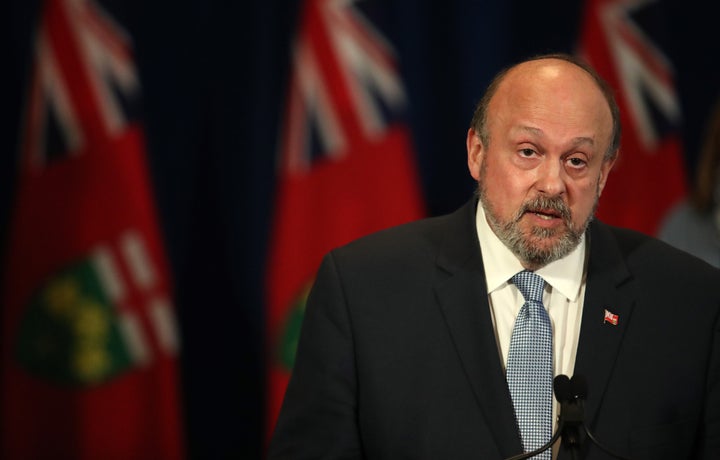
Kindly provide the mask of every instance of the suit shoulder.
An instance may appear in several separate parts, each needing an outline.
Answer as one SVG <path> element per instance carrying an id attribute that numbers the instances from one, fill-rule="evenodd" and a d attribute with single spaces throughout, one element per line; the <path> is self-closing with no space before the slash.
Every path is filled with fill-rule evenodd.
<path id="1" fill-rule="evenodd" d="M 367 268 L 382 266 L 388 268 L 392 266 L 398 269 L 423 261 L 434 260 L 438 255 L 447 251 L 449 245 L 454 247 L 461 242 L 465 248 L 477 245 L 477 234 L 474 223 L 476 206 L 472 199 L 453 213 L 440 216 L 427 218 L 393 227 L 370 234 L 332 251 L 334 259 L 347 263 L 360 264 Z"/>
<path id="2" fill-rule="evenodd" d="M 646 268 L 652 268 L 656 270 L 668 269 L 675 273 L 679 270 L 696 274 L 704 274 L 709 277 L 720 278 L 720 271 L 716 268 L 699 258 L 673 246 L 661 240 L 647 235 L 637 231 L 603 224 L 598 224 L 600 232 L 606 231 L 615 241 L 622 255 L 630 266 Z"/>
<path id="3" fill-rule="evenodd" d="M 416 252 L 425 248 L 431 248 L 441 244 L 441 239 L 448 226 L 450 215 L 426 218 L 378 231 L 360 238 L 334 250 L 335 254 L 343 257 L 364 255 L 382 255 L 386 257 L 407 252 Z"/>

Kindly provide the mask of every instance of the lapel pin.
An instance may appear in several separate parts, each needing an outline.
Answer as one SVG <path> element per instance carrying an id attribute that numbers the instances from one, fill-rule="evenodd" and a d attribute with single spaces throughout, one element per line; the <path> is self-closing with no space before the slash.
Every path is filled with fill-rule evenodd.
<path id="1" fill-rule="evenodd" d="M 606 309 L 604 311 L 604 323 L 609 323 L 615 326 L 618 325 L 618 319 L 619 319 L 618 315 L 613 313 Z"/>

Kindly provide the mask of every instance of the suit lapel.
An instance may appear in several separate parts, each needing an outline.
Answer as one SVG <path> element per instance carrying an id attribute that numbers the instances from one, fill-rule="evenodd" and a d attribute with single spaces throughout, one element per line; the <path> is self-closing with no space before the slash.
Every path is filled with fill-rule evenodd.
<path id="1" fill-rule="evenodd" d="M 435 291 L 447 325 L 473 392 L 502 456 L 507 457 L 522 451 L 522 447 L 516 425 L 512 403 L 502 369 L 489 307 L 482 260 L 475 227 L 475 206 L 470 203 L 452 216 L 452 224 L 445 235 L 443 249 L 437 260 L 437 277 L 435 283 Z"/>
<path id="2" fill-rule="evenodd" d="M 587 424 L 591 426 L 600 406 L 627 326 L 633 309 L 635 296 L 631 276 L 625 264 L 616 241 L 607 227 L 599 223 L 593 223 L 590 230 L 590 255 L 588 264 L 587 279 L 580 335 L 575 366 L 575 373 L 586 377 L 588 384 L 588 395 L 585 408 Z M 605 320 L 605 310 L 617 316 L 617 325 Z"/>

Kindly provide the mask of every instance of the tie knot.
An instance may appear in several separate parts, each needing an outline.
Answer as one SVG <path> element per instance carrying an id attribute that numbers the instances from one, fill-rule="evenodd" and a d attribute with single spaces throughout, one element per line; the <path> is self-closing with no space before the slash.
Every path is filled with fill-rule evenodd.
<path id="1" fill-rule="evenodd" d="M 526 302 L 534 301 L 542 303 L 543 293 L 545 282 L 542 277 L 530 271 L 525 270 L 518 273 L 511 278 L 511 282 L 516 285 L 522 294 Z"/>

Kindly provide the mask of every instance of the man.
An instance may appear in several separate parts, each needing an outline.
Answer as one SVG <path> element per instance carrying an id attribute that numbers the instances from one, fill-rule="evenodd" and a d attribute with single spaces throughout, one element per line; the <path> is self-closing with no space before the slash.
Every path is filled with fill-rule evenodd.
<path id="1" fill-rule="evenodd" d="M 720 274 L 708 265 L 641 234 L 590 221 L 617 155 L 620 131 L 617 107 L 605 83 L 591 70 L 567 55 L 553 55 L 527 60 L 498 75 L 479 104 L 467 137 L 468 167 L 478 183 L 478 197 L 451 215 L 421 221 L 374 234 L 331 252 L 325 257 L 309 299 L 296 364 L 270 449 L 270 458 L 467 459 L 504 459 L 535 448 L 548 441 L 558 409 L 548 391 L 554 374 L 583 375 L 588 384 L 584 423 L 606 448 L 630 459 L 720 458 Z M 579 458 L 614 458 L 586 439 L 580 449 Z M 557 443 L 551 455 L 572 458 Z M 530 278 L 539 295 L 529 293 L 525 280 Z"/>

